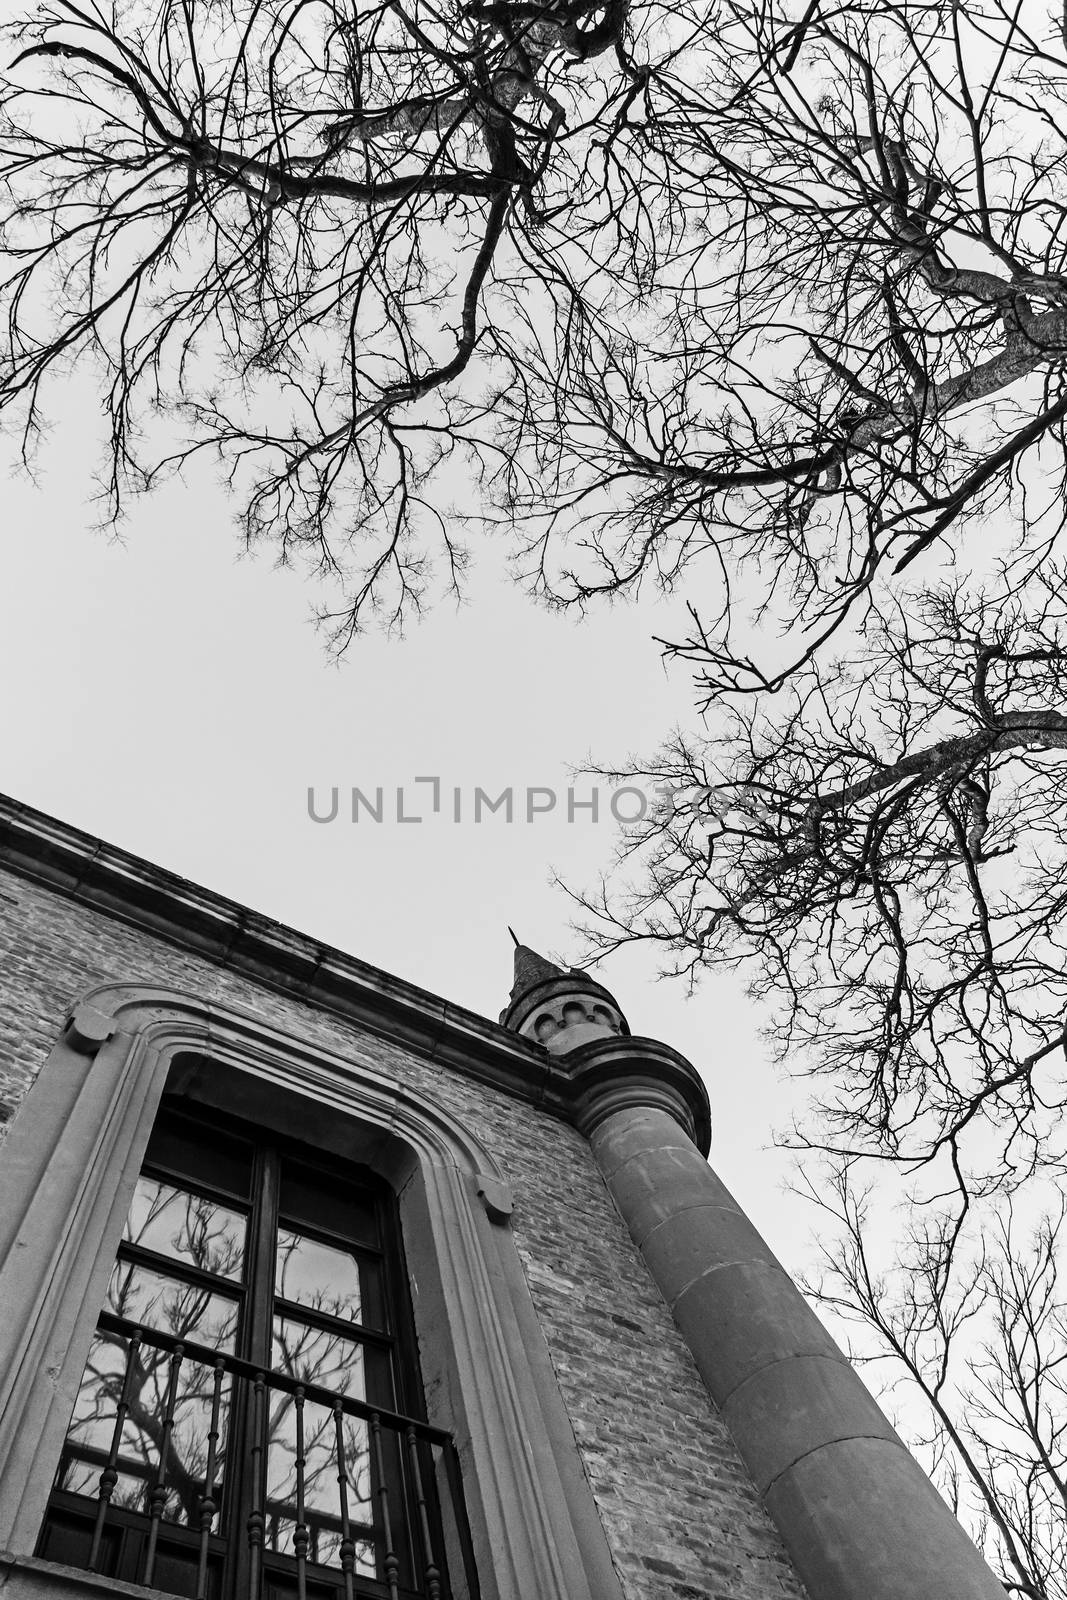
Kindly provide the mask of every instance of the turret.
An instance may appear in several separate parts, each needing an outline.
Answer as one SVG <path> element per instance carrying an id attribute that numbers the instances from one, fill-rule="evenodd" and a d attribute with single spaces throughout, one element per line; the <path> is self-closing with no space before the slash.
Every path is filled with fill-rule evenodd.
<path id="1" fill-rule="evenodd" d="M 509 1003 L 499 1018 L 507 1028 L 540 1044 L 552 1055 L 563 1055 L 592 1040 L 627 1037 L 631 1031 L 614 997 L 581 969 L 564 969 L 518 941 L 514 936 L 514 979 Z"/>

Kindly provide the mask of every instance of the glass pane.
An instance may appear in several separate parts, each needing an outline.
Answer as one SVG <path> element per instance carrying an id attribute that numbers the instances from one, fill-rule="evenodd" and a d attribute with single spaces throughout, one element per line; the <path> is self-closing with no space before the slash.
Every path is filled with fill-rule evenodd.
<path id="1" fill-rule="evenodd" d="M 250 1143 L 229 1133 L 221 1133 L 206 1122 L 203 1116 L 193 1120 L 165 1110 L 160 1115 L 153 1129 L 144 1164 L 159 1166 L 181 1179 L 198 1181 L 213 1189 L 218 1189 L 243 1199 L 250 1196 L 254 1149 Z"/>
<path id="2" fill-rule="evenodd" d="M 236 1299 L 159 1273 L 145 1266 L 119 1260 L 113 1269 L 108 1288 L 105 1309 L 138 1325 L 155 1329 L 181 1339 L 232 1353 L 238 1325 L 239 1303 Z"/>
<path id="3" fill-rule="evenodd" d="M 277 1247 L 275 1292 L 280 1297 L 347 1320 L 361 1322 L 363 1313 L 360 1265 L 352 1253 L 279 1227 Z"/>
<path id="4" fill-rule="evenodd" d="M 110 1451 L 126 1373 L 129 1345 L 125 1338 L 101 1332 L 95 1336 L 73 1413 L 57 1487 L 94 1499 L 98 1496 L 100 1477 Z M 165 1435 L 166 1402 L 171 1374 L 171 1357 L 167 1353 L 142 1345 L 131 1369 L 127 1397 L 128 1407 L 121 1435 L 117 1464 L 119 1474 L 111 1504 L 148 1514 L 150 1493 L 159 1472 Z M 166 1455 L 164 1518 L 197 1527 L 209 1456 L 214 1370 L 185 1356 L 178 1370 L 173 1426 Z M 214 1476 L 216 1505 L 220 1505 L 230 1404 L 230 1379 L 222 1383 Z"/>
<path id="5" fill-rule="evenodd" d="M 373 1194 L 343 1179 L 324 1178 L 320 1173 L 287 1159 L 283 1164 L 280 1203 L 280 1213 L 285 1222 L 334 1234 L 345 1240 L 374 1247 L 379 1244 L 377 1208 Z"/>
<path id="6" fill-rule="evenodd" d="M 266 1600 L 298 1600 L 298 1588 L 293 1571 L 277 1571 L 268 1563 L 264 1575 L 263 1592 Z M 355 1572 L 358 1578 L 374 1578 L 380 1575 L 376 1572 L 374 1544 L 370 1541 L 354 1538 Z M 340 1569 L 339 1553 L 328 1549 L 314 1526 L 309 1526 L 309 1560 Z M 273 1526 L 268 1520 L 267 1529 L 268 1549 L 275 1550 L 280 1554 L 292 1555 L 291 1537 L 286 1548 L 282 1549 L 282 1540 L 289 1536 L 285 1532 L 289 1525 L 276 1520 Z M 338 1600 L 339 1588 L 332 1586 L 328 1589 L 312 1575 L 306 1585 L 307 1600 Z"/>
<path id="7" fill-rule="evenodd" d="M 218 1203 L 143 1174 L 139 1177 L 123 1233 L 124 1241 L 196 1266 L 202 1270 L 232 1280 L 240 1280 L 243 1274 L 244 1249 L 247 1222 L 245 1217 Z"/>
<path id="8" fill-rule="evenodd" d="M 296 1381 L 328 1389 L 333 1393 L 363 1400 L 367 1399 L 363 1346 L 358 1342 L 330 1332 L 308 1326 L 293 1318 L 274 1316 L 272 1365 L 274 1370 L 284 1373 Z"/>
<path id="9" fill-rule="evenodd" d="M 308 1402 L 303 1405 L 304 1449 L 304 1519 L 309 1531 L 309 1560 L 337 1567 L 342 1533 L 339 1491 L 339 1465 L 335 1418 L 331 1409 Z M 266 1516 L 267 1547 L 280 1554 L 293 1554 L 298 1502 L 297 1463 L 297 1403 L 295 1397 L 275 1392 L 271 1397 Z M 342 1418 L 343 1463 L 350 1523 L 357 1547 L 357 1570 L 369 1575 L 374 1573 L 373 1541 L 357 1537 L 370 1531 L 372 1511 L 368 1424 L 357 1418 Z"/>
<path id="10" fill-rule="evenodd" d="M 388 1385 L 388 1376 L 376 1369 L 388 1366 L 388 1358 L 379 1352 L 366 1352 L 358 1342 L 279 1316 L 274 1319 L 272 1367 L 301 1382 L 317 1385 L 356 1399 L 367 1399 L 367 1359 L 369 1354 L 375 1392 Z M 310 1541 L 308 1558 L 331 1566 L 338 1566 L 341 1531 L 338 1476 L 339 1469 L 334 1412 L 307 1401 L 304 1406 L 304 1506 Z M 297 1410 L 295 1397 L 275 1392 L 271 1397 L 271 1422 L 268 1452 L 267 1536 L 269 1547 L 281 1554 L 292 1554 L 297 1512 Z M 368 1426 L 362 1420 L 345 1416 L 342 1421 L 344 1471 L 353 1536 L 373 1523 Z M 356 1539 L 358 1572 L 368 1575 L 375 1573 L 373 1541 Z M 398 1502 L 393 1514 L 402 1517 Z"/>

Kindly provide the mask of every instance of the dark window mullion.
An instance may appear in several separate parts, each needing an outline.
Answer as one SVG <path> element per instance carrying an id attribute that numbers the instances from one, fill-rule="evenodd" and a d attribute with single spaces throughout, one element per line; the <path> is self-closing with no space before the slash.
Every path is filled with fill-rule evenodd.
<path id="1" fill-rule="evenodd" d="M 257 1153 L 256 1201 L 253 1212 L 249 1257 L 249 1297 L 245 1352 L 246 1359 L 268 1370 L 270 1361 L 280 1177 L 280 1160 L 277 1150 L 265 1145 Z"/>
<path id="2" fill-rule="evenodd" d="M 425 1398 L 421 1382 L 418 1378 L 419 1366 L 406 1268 L 404 1260 L 398 1206 L 394 1197 L 379 1201 L 384 1221 L 383 1298 L 392 1325 L 396 1330 L 392 1352 L 393 1379 L 397 1410 L 422 1421 L 426 1420 Z"/>
<path id="3" fill-rule="evenodd" d="M 253 1202 L 249 1225 L 246 1267 L 248 1294 L 245 1304 L 239 1347 L 244 1358 L 265 1372 L 270 1370 L 275 1255 L 280 1181 L 280 1159 L 276 1150 L 264 1144 L 257 1148 L 253 1174 Z M 230 1462 L 234 1490 L 228 1528 L 228 1549 L 224 1593 L 236 1596 L 248 1595 L 250 1583 L 248 1523 L 255 1506 L 261 1506 L 266 1483 L 252 1482 L 250 1441 L 253 1422 L 251 1385 L 243 1384 L 236 1386 L 238 1402 L 233 1419 L 233 1440 L 240 1441 L 239 1456 Z"/>
<path id="4" fill-rule="evenodd" d="M 296 1321 L 357 1343 L 367 1343 L 386 1350 L 392 1349 L 396 1342 L 395 1337 L 387 1332 L 371 1328 L 364 1324 L 337 1317 L 329 1313 L 321 1311 L 302 1302 L 291 1301 L 276 1295 L 274 1303 L 275 1313 L 289 1321 Z"/>

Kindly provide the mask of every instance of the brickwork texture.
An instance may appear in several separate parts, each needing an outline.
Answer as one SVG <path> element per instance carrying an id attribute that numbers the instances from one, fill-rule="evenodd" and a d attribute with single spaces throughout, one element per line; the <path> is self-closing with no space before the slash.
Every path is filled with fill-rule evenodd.
<path id="1" fill-rule="evenodd" d="M 0 1117 L 8 1122 L 55 1041 L 71 1004 L 101 982 L 141 982 L 170 987 L 236 1007 L 435 1096 L 462 1120 L 496 1157 L 515 1189 L 514 1237 L 624 1594 L 634 1600 L 802 1600 L 803 1592 L 681 1336 L 611 1200 L 585 1140 L 572 1127 L 504 1093 L 422 1060 L 319 1008 L 279 993 L 27 880 L 0 871 Z"/>

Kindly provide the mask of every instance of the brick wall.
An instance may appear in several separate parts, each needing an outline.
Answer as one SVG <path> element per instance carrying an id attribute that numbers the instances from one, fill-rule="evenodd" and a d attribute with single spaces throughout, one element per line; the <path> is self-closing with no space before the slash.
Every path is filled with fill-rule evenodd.
<path id="1" fill-rule="evenodd" d="M 584 1140 L 575 1130 L 525 1103 L 408 1054 L 317 1008 L 279 994 L 28 881 L 0 871 L 0 1114 L 10 1118 L 53 1044 L 71 1003 L 100 982 L 152 982 L 228 1003 L 431 1093 L 462 1119 L 498 1159 L 515 1190 L 514 1236 L 626 1600 L 802 1600 L 803 1592 L 664 1303 L 620 1220 Z"/>

